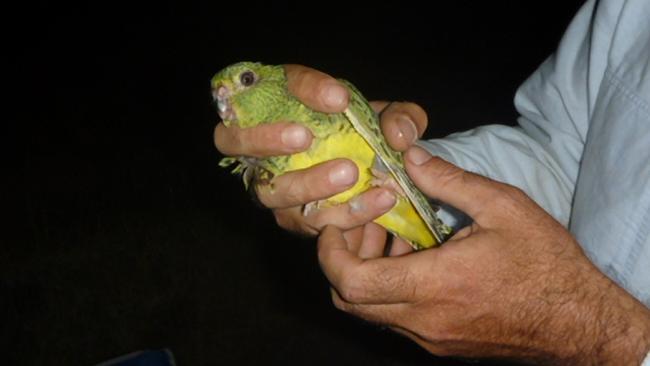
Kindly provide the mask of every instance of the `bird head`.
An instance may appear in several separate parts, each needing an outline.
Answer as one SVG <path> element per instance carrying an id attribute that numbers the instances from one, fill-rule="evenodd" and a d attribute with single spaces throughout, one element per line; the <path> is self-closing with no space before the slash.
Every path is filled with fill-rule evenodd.
<path id="1" fill-rule="evenodd" d="M 211 80 L 212 95 L 217 107 L 219 115 L 226 126 L 236 124 L 243 128 L 255 126 L 261 123 L 275 120 L 281 113 L 289 97 L 286 87 L 286 75 L 283 67 L 251 62 L 240 62 L 226 67 L 217 73 Z"/>

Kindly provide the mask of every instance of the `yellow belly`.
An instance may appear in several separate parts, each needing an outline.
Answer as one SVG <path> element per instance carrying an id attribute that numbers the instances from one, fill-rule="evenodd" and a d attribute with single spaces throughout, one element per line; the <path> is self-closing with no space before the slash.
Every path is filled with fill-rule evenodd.
<path id="1" fill-rule="evenodd" d="M 295 154 L 290 157 L 287 168 L 288 171 L 307 168 L 317 164 L 338 158 L 346 158 L 353 161 L 357 165 L 359 172 L 358 180 L 354 186 L 347 190 L 329 198 L 327 202 L 339 203 L 347 201 L 356 195 L 368 189 L 370 181 L 372 177 L 370 169 L 374 160 L 375 154 L 372 149 L 361 136 L 355 133 L 340 133 L 327 137 L 327 140 L 315 140 L 310 149 L 304 152 Z"/>
<path id="2" fill-rule="evenodd" d="M 307 168 L 323 162 L 338 158 L 346 158 L 353 161 L 357 165 L 359 173 L 358 180 L 354 186 L 347 190 L 327 199 L 327 202 L 335 204 L 345 202 L 370 188 L 373 177 L 371 170 L 375 159 L 375 153 L 365 140 L 356 133 L 341 133 L 329 136 L 326 140 L 318 139 L 314 141 L 310 149 L 304 152 L 295 154 L 290 157 L 285 171 L 289 171 Z M 421 247 L 430 247 L 436 243 L 428 228 L 407 198 L 398 195 L 397 204 L 389 211 L 374 221 L 404 239 Z"/>

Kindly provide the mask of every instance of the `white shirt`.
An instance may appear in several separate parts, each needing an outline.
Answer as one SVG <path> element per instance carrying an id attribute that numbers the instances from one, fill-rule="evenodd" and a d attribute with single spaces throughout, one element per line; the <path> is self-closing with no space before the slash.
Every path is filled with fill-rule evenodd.
<path id="1" fill-rule="evenodd" d="M 572 232 L 593 262 L 612 279 L 646 305 L 650 307 L 650 0 L 590 0 L 585 3 L 568 28 L 558 48 L 520 88 L 515 96 L 515 104 L 520 116 L 517 126 L 488 125 L 441 139 L 420 142 L 423 147 L 460 167 L 519 187 Z"/>

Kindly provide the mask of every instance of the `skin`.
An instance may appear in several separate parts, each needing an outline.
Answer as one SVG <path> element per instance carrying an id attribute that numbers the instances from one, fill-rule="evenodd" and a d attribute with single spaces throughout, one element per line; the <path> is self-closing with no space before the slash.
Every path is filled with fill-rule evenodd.
<path id="1" fill-rule="evenodd" d="M 408 245 L 398 240 L 393 242 L 388 257 L 384 257 L 386 232 L 371 221 L 391 207 L 380 204 L 383 189 L 374 189 L 357 198 L 360 209 L 355 210 L 348 204 L 315 212 L 305 217 L 300 212 L 305 203 L 331 196 L 349 187 L 356 179 L 356 167 L 346 160 L 334 160 L 303 171 L 289 173 L 276 178 L 273 193 L 262 188 L 257 192 L 261 202 L 272 209 L 279 225 L 289 230 L 314 235 L 319 233 L 318 254 L 322 269 L 330 282 L 333 302 L 337 308 L 372 322 L 390 327 L 436 355 L 501 358 L 534 364 L 599 365 L 638 365 L 650 348 L 650 311 L 600 272 L 588 259 L 570 233 L 517 188 L 466 172 L 412 145 L 427 127 L 426 113 L 417 104 L 373 102 L 373 107 L 380 112 L 382 128 L 391 146 L 406 153 L 406 169 L 423 193 L 458 207 L 474 219 L 474 223 L 461 231 L 440 248 L 412 253 Z M 264 125 L 251 129 L 224 128 L 220 123 L 215 130 L 215 144 L 226 155 L 266 156 L 296 152 L 309 146 L 312 137 L 298 125 L 288 123 Z M 319 71 L 290 64 L 287 69 L 290 91 L 311 107 L 324 112 L 338 112 L 346 108 L 347 94 L 334 79 Z"/>
<path id="2" fill-rule="evenodd" d="M 275 178 L 272 192 L 267 186 L 256 186 L 257 196 L 264 205 L 272 210 L 278 224 L 288 230 L 312 236 L 317 234 L 329 223 L 345 229 L 357 227 L 382 215 L 394 205 L 393 193 L 385 189 L 373 189 L 356 198 L 354 203 L 316 211 L 306 217 L 301 213 L 304 204 L 332 196 L 349 188 L 357 181 L 357 168 L 350 160 L 337 159 L 302 171 L 291 172 Z M 226 128 L 221 122 L 216 126 L 214 136 L 215 144 L 221 153 L 230 156 L 240 155 L 258 157 L 288 154 L 305 150 L 311 144 L 311 134 L 302 126 L 287 122 L 270 125 L 262 125 L 255 128 L 243 129 L 233 126 Z M 348 92 L 333 78 L 319 71 L 298 65 L 285 65 L 290 91 L 310 107 L 323 112 L 342 112 L 348 103 Z M 370 103 L 380 114 L 382 127 L 391 146 L 398 151 L 404 151 L 422 135 L 427 125 L 427 116 L 424 110 L 415 103 L 375 101 Z M 396 240 L 392 250 L 396 253 L 403 253 L 410 250 L 410 246 L 401 240 Z"/>

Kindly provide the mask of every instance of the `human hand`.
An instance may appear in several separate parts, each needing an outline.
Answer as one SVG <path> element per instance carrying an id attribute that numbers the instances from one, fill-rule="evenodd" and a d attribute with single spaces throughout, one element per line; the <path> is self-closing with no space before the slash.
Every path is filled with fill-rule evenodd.
<path id="1" fill-rule="evenodd" d="M 650 311 L 606 277 L 588 260 L 571 234 L 518 189 L 462 170 L 414 146 L 406 154 L 406 168 L 413 181 L 425 193 L 458 208 L 471 216 L 474 222 L 460 231 L 441 247 L 395 257 L 382 257 L 385 237 L 371 227 L 346 231 L 329 225 L 320 235 L 318 253 L 321 266 L 332 286 L 332 300 L 338 308 L 367 320 L 387 326 L 408 337 L 433 354 L 450 356 L 503 358 L 541 364 L 600 365 L 639 365 L 650 346 Z"/>
<path id="2" fill-rule="evenodd" d="M 341 204 L 334 207 L 317 209 L 304 216 L 302 210 L 305 204 L 330 197 L 353 186 L 357 179 L 357 167 L 352 161 L 345 159 L 335 159 L 308 169 L 286 173 L 273 179 L 273 190 L 263 185 L 255 185 L 257 196 L 261 203 L 272 210 L 279 225 L 286 229 L 311 235 L 317 234 L 325 225 L 330 224 L 346 229 L 362 225 L 378 217 L 394 206 L 394 195 L 386 189 L 378 188 L 372 189 L 357 197 L 351 203 Z M 233 126 L 226 128 L 221 122 L 216 126 L 214 137 L 216 146 L 224 155 L 233 156 L 267 157 L 294 153 L 305 150 L 309 147 L 312 137 L 308 129 L 299 124 L 287 122 L 266 124 L 251 128 L 243 129 Z M 332 113 L 341 112 L 346 108 L 349 96 L 347 90 L 333 78 L 319 71 L 298 65 L 285 65 L 289 90 L 305 104 L 318 111 Z M 390 145 L 398 151 L 404 151 L 422 135 L 427 125 L 427 116 L 423 109 L 412 103 L 375 101 L 370 104 L 380 115 L 382 129 Z"/>

